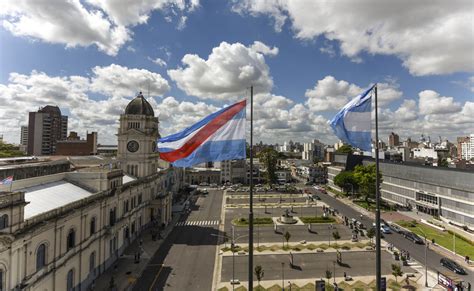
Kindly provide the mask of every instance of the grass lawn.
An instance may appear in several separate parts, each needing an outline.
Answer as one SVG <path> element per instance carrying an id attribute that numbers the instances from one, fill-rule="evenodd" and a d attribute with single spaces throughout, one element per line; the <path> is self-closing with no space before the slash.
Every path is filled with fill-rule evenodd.
<path id="1" fill-rule="evenodd" d="M 299 217 L 303 223 L 334 223 L 337 221 L 332 217 L 325 217 L 319 216 L 317 217 L 313 216 L 310 216 L 306 217 Z"/>
<path id="2" fill-rule="evenodd" d="M 273 223 L 273 222 L 272 218 L 268 217 L 262 217 L 258 218 L 254 218 L 254 225 L 272 225 Z M 248 226 L 249 223 L 248 218 L 246 218 L 240 217 L 242 218 L 237 218 L 233 220 L 232 219 L 232 224 L 236 226 Z"/>
<path id="3" fill-rule="evenodd" d="M 365 208 L 363 209 L 368 209 L 368 206 L 367 202 L 364 200 L 354 200 L 353 202 L 359 206 Z M 382 204 L 380 209 L 382 210 L 380 211 L 390 211 L 391 209 L 389 206 L 385 205 Z M 371 202 L 369 205 L 370 208 L 369 209 L 371 211 L 375 211 L 376 205 L 376 203 L 375 202 Z"/>
<path id="4" fill-rule="evenodd" d="M 434 238 L 436 244 L 438 244 L 452 251 L 453 249 L 453 235 L 451 232 L 445 231 L 444 232 L 424 224 L 410 221 L 398 221 L 397 223 L 403 227 L 407 228 L 421 237 L 424 238 L 423 232 L 425 233 L 429 241 L 430 241 Z M 474 242 L 470 241 L 466 238 L 456 234 L 455 244 L 456 252 L 457 253 L 463 256 L 467 255 L 471 258 L 474 258 Z"/>

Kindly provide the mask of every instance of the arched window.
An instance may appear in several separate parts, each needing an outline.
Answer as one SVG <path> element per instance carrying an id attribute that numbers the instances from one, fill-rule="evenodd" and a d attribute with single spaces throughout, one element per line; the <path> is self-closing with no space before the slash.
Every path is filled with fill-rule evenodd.
<path id="1" fill-rule="evenodd" d="M 74 291 L 74 272 L 72 268 L 67 274 L 67 291 Z"/>
<path id="2" fill-rule="evenodd" d="M 74 248 L 75 244 L 75 231 L 74 229 L 70 229 L 67 238 L 67 251 L 68 251 L 73 248 Z"/>
<path id="3" fill-rule="evenodd" d="M 0 289 L 1 291 L 6 290 L 5 285 L 4 287 L 5 283 L 5 277 L 4 279 L 5 271 L 1 269 L 0 270 Z"/>
<path id="4" fill-rule="evenodd" d="M 43 243 L 38 247 L 36 255 L 36 270 L 38 271 L 43 268 L 46 264 L 46 245 Z"/>
<path id="5" fill-rule="evenodd" d="M 95 275 L 95 263 L 96 255 L 95 251 L 90 254 L 89 266 L 89 270 L 90 274 L 91 274 L 95 277 L 96 273 Z"/>
<path id="6" fill-rule="evenodd" d="M 90 223 L 90 235 L 93 235 L 96 231 L 96 218 L 94 217 L 92 217 Z"/>
<path id="7" fill-rule="evenodd" d="M 0 230 L 4 229 L 8 227 L 8 216 L 9 215 L 5 214 L 0 217 Z"/>

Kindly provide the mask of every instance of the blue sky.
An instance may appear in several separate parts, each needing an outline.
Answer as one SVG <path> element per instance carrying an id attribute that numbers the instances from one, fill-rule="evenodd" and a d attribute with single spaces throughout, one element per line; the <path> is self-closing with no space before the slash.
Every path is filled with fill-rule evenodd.
<path id="1" fill-rule="evenodd" d="M 0 27 L 0 97 L 3 101 L 0 107 L 0 132 L 8 142 L 19 142 L 19 125 L 27 123 L 27 112 L 41 106 L 56 103 L 70 118 L 70 129 L 84 136 L 86 130 L 99 130 L 99 142 L 114 144 L 118 115 L 138 90 L 145 90 L 151 84 L 151 102 L 160 118 L 160 130 L 166 135 L 191 124 L 207 114 L 248 94 L 247 86 L 256 85 L 256 141 L 281 142 L 283 138 L 303 141 L 318 138 L 327 143 L 337 141 L 325 123 L 347 99 L 374 82 L 382 83 L 380 93 L 386 100 L 382 102 L 381 124 L 382 136 L 393 130 L 403 137 L 417 137 L 422 133 L 450 139 L 473 132 L 474 101 L 473 8 L 469 1 L 456 1 L 447 6 L 440 0 L 427 9 L 422 2 L 409 8 L 401 0 L 399 5 L 383 1 L 373 6 L 371 1 L 361 1 L 371 7 L 360 12 L 352 1 L 342 1 L 348 11 L 341 12 L 340 7 L 312 7 L 319 4 L 313 1 L 290 2 L 232 1 L 198 1 L 148 0 L 136 1 L 131 8 L 112 0 L 73 1 L 73 5 L 58 0 L 53 12 L 32 0 L 21 3 L 7 0 L 5 12 L 0 12 L 3 23 Z M 365 16 L 375 15 L 380 7 L 385 8 L 379 18 L 367 20 Z M 190 62 L 182 62 L 183 57 L 192 55 Z M 158 58 L 165 62 L 159 65 L 152 61 Z"/>

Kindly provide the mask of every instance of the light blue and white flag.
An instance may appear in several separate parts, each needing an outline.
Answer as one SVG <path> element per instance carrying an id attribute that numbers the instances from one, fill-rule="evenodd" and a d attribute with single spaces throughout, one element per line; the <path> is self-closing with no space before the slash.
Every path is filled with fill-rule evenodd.
<path id="1" fill-rule="evenodd" d="M 342 141 L 362 150 L 367 151 L 371 151 L 371 99 L 372 95 L 371 93 L 375 85 L 373 85 L 361 94 L 356 97 L 348 103 L 328 122 L 336 134 Z"/>

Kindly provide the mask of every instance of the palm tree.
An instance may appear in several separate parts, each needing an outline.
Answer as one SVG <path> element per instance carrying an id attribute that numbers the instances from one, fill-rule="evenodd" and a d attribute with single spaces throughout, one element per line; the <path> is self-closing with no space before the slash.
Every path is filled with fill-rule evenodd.
<path id="1" fill-rule="evenodd" d="M 256 277 L 257 277 L 258 284 L 260 287 L 260 282 L 261 280 L 264 276 L 264 271 L 261 265 L 257 265 L 254 270 L 255 272 Z"/>
<path id="2" fill-rule="evenodd" d="M 287 248 L 289 246 L 289 242 L 288 244 L 290 237 L 291 239 L 291 235 L 287 230 L 286 233 L 285 232 L 284 237 L 287 243 Z"/>

